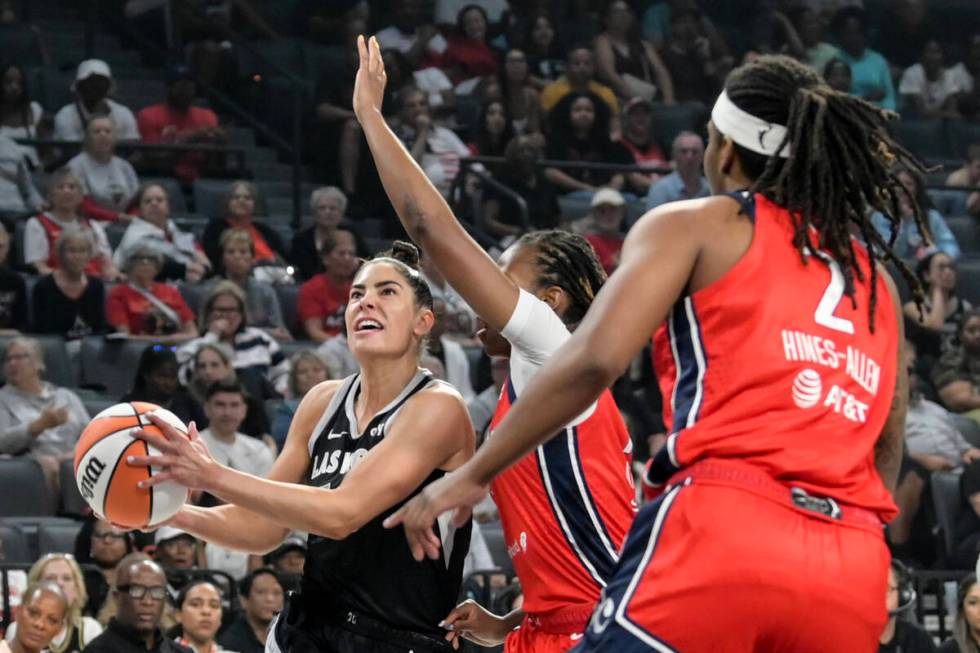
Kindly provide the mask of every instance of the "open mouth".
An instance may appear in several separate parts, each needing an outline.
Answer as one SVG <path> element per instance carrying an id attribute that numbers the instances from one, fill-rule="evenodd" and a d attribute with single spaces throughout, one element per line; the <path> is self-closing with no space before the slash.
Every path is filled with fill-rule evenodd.
<path id="1" fill-rule="evenodd" d="M 370 318 L 360 318 L 355 322 L 354 329 L 355 333 L 365 333 L 375 331 L 380 331 L 384 329 L 383 325 L 377 320 Z"/>

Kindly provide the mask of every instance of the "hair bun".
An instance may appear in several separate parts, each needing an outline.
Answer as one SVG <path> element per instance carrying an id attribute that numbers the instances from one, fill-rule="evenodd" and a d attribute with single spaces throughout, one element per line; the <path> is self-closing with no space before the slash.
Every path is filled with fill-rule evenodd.
<path id="1" fill-rule="evenodd" d="M 420 253 L 418 248 L 412 243 L 400 240 L 396 240 L 389 251 L 382 254 L 382 256 L 391 258 L 403 263 L 413 269 L 418 271 L 420 264 Z"/>

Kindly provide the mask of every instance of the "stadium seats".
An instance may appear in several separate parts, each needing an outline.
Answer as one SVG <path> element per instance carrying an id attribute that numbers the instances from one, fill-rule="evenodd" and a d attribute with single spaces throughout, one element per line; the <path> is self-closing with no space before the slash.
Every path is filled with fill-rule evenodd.
<path id="1" fill-rule="evenodd" d="M 945 135 L 945 131 L 941 122 L 937 120 L 903 120 L 890 123 L 889 128 L 893 136 L 904 146 L 919 158 L 928 159 L 944 158 L 947 149 Z"/>
<path id="2" fill-rule="evenodd" d="M 31 564 L 35 561 L 36 556 L 32 554 L 26 538 L 18 527 L 0 521 L 0 543 L 2 543 L 2 562 L 14 564 Z"/>
<path id="3" fill-rule="evenodd" d="M 967 151 L 970 146 L 976 144 L 980 144 L 980 124 L 963 121 L 949 121 L 947 124 L 948 148 L 946 150 L 946 156 L 951 155 L 960 159 L 965 159 L 967 155 Z"/>
<path id="4" fill-rule="evenodd" d="M 199 285 L 195 284 L 191 284 L 180 281 L 176 285 L 182 296 L 185 301 L 194 313 L 198 314 L 206 299 L 206 290 Z"/>
<path id="5" fill-rule="evenodd" d="M 60 336 L 40 335 L 31 335 L 30 337 L 37 339 L 42 346 L 45 371 L 42 376 L 47 380 L 56 385 L 66 387 L 72 387 L 76 385 L 77 376 L 71 364 L 64 341 Z M 5 349 L 7 344 L 14 336 L 1 336 L 0 341 L 0 349 Z M 0 368 L 0 381 L 3 381 L 3 372 Z"/>
<path id="6" fill-rule="evenodd" d="M 41 556 L 50 553 L 70 553 L 74 551 L 75 540 L 82 525 L 81 521 L 60 521 L 56 522 L 43 522 L 38 525 L 37 532 L 38 552 Z"/>
<path id="7" fill-rule="evenodd" d="M 294 340 L 279 343 L 282 351 L 287 358 L 290 358 L 294 355 L 302 351 L 307 351 L 316 350 L 317 346 L 317 343 L 309 340 Z"/>
<path id="8" fill-rule="evenodd" d="M 74 472 L 73 459 L 63 460 L 59 468 L 59 479 L 61 490 L 59 513 L 67 516 L 80 517 L 86 514 L 89 510 L 88 504 L 84 500 L 79 491 L 75 479 Z"/>
<path id="9" fill-rule="evenodd" d="M 507 545 L 501 522 L 490 522 L 485 524 L 481 524 L 481 530 L 491 555 L 495 564 L 510 574 L 514 573 L 513 563 L 507 551 Z"/>
<path id="10" fill-rule="evenodd" d="M 81 371 L 80 386 L 98 389 L 109 396 L 120 397 L 130 389 L 138 362 L 143 350 L 148 346 L 147 342 L 108 340 L 100 336 L 90 336 L 83 339 L 79 358 Z"/>
<path id="11" fill-rule="evenodd" d="M 966 260 L 958 261 L 957 288 L 958 294 L 968 300 L 975 305 L 980 305 L 980 260 Z"/>
<path id="12" fill-rule="evenodd" d="M 980 225 L 975 218 L 968 216 L 955 216 L 946 218 L 946 222 L 955 237 L 963 255 L 980 254 Z"/>
<path id="13" fill-rule="evenodd" d="M 653 122 L 654 130 L 657 140 L 666 155 L 670 154 L 673 140 L 680 131 L 691 131 L 702 134 L 705 129 L 707 110 L 705 106 L 699 102 L 684 102 L 672 106 L 660 105 L 655 105 Z"/>
<path id="14" fill-rule="evenodd" d="M 285 326 L 295 337 L 305 338 L 306 335 L 299 321 L 297 310 L 297 304 L 300 287 L 299 285 L 279 285 L 274 287 L 282 310 Z"/>
<path id="15" fill-rule="evenodd" d="M 40 516 L 53 514 L 52 502 L 40 463 L 28 455 L 6 459 L 0 459 L 0 497 L 4 497 L 0 504 L 0 517 L 29 516 Z"/>
<path id="16" fill-rule="evenodd" d="M 964 505 L 960 493 L 960 476 L 954 473 L 946 472 L 933 472 L 930 478 L 930 483 L 937 520 L 940 531 L 942 550 L 942 554 L 947 564 L 953 559 L 955 548 L 955 529 Z"/>

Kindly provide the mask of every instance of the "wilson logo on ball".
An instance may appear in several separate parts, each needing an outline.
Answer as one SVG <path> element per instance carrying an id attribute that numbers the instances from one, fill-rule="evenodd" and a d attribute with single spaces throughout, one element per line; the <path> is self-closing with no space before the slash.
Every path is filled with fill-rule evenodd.
<path id="1" fill-rule="evenodd" d="M 102 473 L 106 469 L 106 464 L 97 458 L 91 458 L 85 468 L 80 483 L 80 490 L 83 497 L 87 500 L 94 498 L 95 486 L 97 484 Z"/>
<path id="2" fill-rule="evenodd" d="M 820 375 L 815 371 L 811 369 L 805 369 L 798 373 L 794 380 L 792 390 L 792 397 L 794 402 L 797 407 L 806 409 L 815 406 L 821 400 L 822 394 L 822 381 Z"/>

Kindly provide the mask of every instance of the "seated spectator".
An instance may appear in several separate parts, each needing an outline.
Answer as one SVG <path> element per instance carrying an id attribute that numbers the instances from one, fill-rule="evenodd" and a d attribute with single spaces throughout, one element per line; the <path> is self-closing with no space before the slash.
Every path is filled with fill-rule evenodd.
<path id="1" fill-rule="evenodd" d="M 842 93 L 850 94 L 853 84 L 850 65 L 840 58 L 836 57 L 828 61 L 822 72 L 824 79 L 831 88 Z"/>
<path id="2" fill-rule="evenodd" d="M 896 172 L 896 176 L 902 185 L 904 192 L 898 191 L 899 216 L 900 222 L 897 229 L 897 238 L 892 248 L 897 256 L 905 258 L 921 258 L 931 251 L 939 250 L 954 258 L 959 258 L 960 249 L 955 237 L 940 213 L 934 208 L 925 187 L 924 181 L 918 173 L 904 168 Z M 890 223 L 881 213 L 876 213 L 871 217 L 875 228 L 887 242 L 892 237 L 892 228 Z M 915 223 L 915 211 L 916 207 L 923 218 L 927 228 L 927 239 L 923 240 Z"/>
<path id="3" fill-rule="evenodd" d="M 599 79 L 610 86 L 617 96 L 623 99 L 638 97 L 648 100 L 658 99 L 666 104 L 673 104 L 675 99 L 673 82 L 669 72 L 652 44 L 644 40 L 640 36 L 635 14 L 629 3 L 624 0 L 615 0 L 606 5 L 605 30 L 596 36 L 594 44 Z"/>
<path id="4" fill-rule="evenodd" d="M 514 126 L 504 101 L 500 99 L 495 99 L 484 102 L 476 127 L 475 140 L 468 144 L 470 151 L 476 156 L 504 156 L 506 148 L 515 135 Z M 503 166 L 496 164 L 487 164 L 486 168 L 492 174 L 498 177 L 504 173 Z"/>
<path id="5" fill-rule="evenodd" d="M 63 628 L 68 611 L 68 602 L 57 584 L 48 582 L 27 586 L 17 611 L 15 621 L 9 632 L 19 630 L 20 636 L 10 640 L 12 645 L 4 641 L 0 642 L 0 653 L 41 653 L 45 652 Z"/>
<path id="6" fill-rule="evenodd" d="M 105 631 L 85 648 L 85 653 L 142 653 L 149 651 L 156 653 L 193 653 L 192 650 L 165 637 L 161 629 L 167 597 L 167 579 L 161 566 L 148 558 L 144 553 L 129 554 L 120 562 L 113 594 L 117 607 L 117 614 L 109 622 Z"/>
<path id="7" fill-rule="evenodd" d="M 802 62 L 821 74 L 831 60 L 839 57 L 839 51 L 837 47 L 824 40 L 824 22 L 818 12 L 811 8 L 803 7 L 795 12 L 794 23 L 804 49 Z"/>
<path id="8" fill-rule="evenodd" d="M 903 109 L 903 116 L 933 118 L 957 118 L 956 106 L 957 95 L 961 90 L 957 85 L 953 70 L 944 66 L 944 54 L 942 46 L 937 39 L 931 38 L 925 42 L 920 61 L 905 69 L 900 81 L 898 91 L 901 97 Z"/>
<path id="9" fill-rule="evenodd" d="M 551 160 L 587 163 L 610 163 L 633 164 L 633 157 L 623 145 L 610 139 L 610 116 L 604 103 L 592 92 L 572 92 L 564 97 L 549 114 L 550 128 L 547 149 L 547 158 Z M 589 197 L 600 187 L 606 186 L 620 190 L 625 186 L 625 173 L 583 168 L 563 169 L 551 167 L 545 169 L 545 175 L 558 191 L 566 194 L 577 192 L 580 196 Z"/>
<path id="10" fill-rule="evenodd" d="M 209 422 L 204 407 L 207 390 L 212 384 L 221 381 L 236 381 L 237 377 L 232 361 L 233 355 L 229 347 L 219 343 L 206 343 L 199 348 L 193 359 L 193 376 L 183 389 L 178 391 L 170 405 L 169 409 L 185 423 L 195 422 L 199 429 L 207 428 Z M 253 389 L 258 388 L 263 394 L 250 394 L 246 396 L 247 410 L 246 417 L 239 430 L 252 437 L 263 439 L 270 431 L 270 425 L 263 401 L 269 398 L 275 398 L 279 395 L 266 383 L 257 386 L 253 383 Z"/>
<path id="11" fill-rule="evenodd" d="M 100 624 L 105 625 L 108 621 L 108 617 L 102 618 L 110 602 L 109 597 L 110 589 L 115 586 L 115 574 L 117 566 L 123 558 L 134 550 L 134 543 L 131 534 L 114 526 L 107 521 L 91 515 L 81 528 L 76 538 L 74 554 L 78 563 L 86 566 L 83 572 L 88 602 L 84 609 L 86 615 L 97 618 Z"/>
<path id="12" fill-rule="evenodd" d="M 196 84 L 189 68 L 181 64 L 171 67 L 167 72 L 167 101 L 143 108 L 136 117 L 142 142 L 149 144 L 190 144 L 220 146 L 227 144 L 227 136 L 219 124 L 217 116 L 211 109 L 192 105 L 196 92 Z M 163 152 L 150 157 L 153 164 L 172 172 L 184 185 L 189 185 L 202 174 L 209 158 L 208 154 L 199 152 L 181 153 Z"/>
<path id="13" fill-rule="evenodd" d="M 139 189 L 139 182 L 135 170 L 129 162 L 115 155 L 115 139 L 111 120 L 107 117 L 94 117 L 86 126 L 83 150 L 66 164 L 80 179 L 85 198 L 81 207 L 82 214 L 91 219 L 110 221 L 118 220 L 129 221 L 133 217 L 127 212 Z"/>
<path id="14" fill-rule="evenodd" d="M 621 193 L 613 189 L 602 188 L 593 196 L 591 204 L 592 209 L 591 224 L 586 233 L 585 237 L 594 248 L 601 264 L 608 274 L 612 273 L 618 265 L 621 251 L 625 237 L 622 228 L 626 213 L 625 200 Z"/>
<path id="15" fill-rule="evenodd" d="M 947 349 L 932 370 L 932 381 L 944 405 L 950 410 L 980 421 L 980 394 L 978 390 L 980 386 L 980 311 L 973 309 L 964 312 L 957 333 L 957 344 Z"/>
<path id="16" fill-rule="evenodd" d="M 902 613 L 909 611 L 912 605 L 901 605 L 901 583 L 912 583 L 908 572 L 900 562 L 893 560 L 889 569 L 886 594 L 886 607 L 889 619 L 879 639 L 879 653 L 935 653 L 936 647 L 931 636 L 922 626 L 902 617 Z"/>
<path id="17" fill-rule="evenodd" d="M 272 567 L 278 574 L 285 591 L 298 590 L 298 582 L 302 575 L 307 553 L 307 539 L 303 534 L 294 531 L 290 533 L 279 547 L 262 558 L 264 563 Z M 291 583 L 297 587 L 290 587 Z"/>
<path id="18" fill-rule="evenodd" d="M 623 108 L 622 131 L 619 141 L 632 155 L 634 163 L 653 168 L 667 168 L 668 160 L 658 144 L 654 131 L 653 104 L 640 98 L 633 98 Z M 662 174 L 654 172 L 647 173 L 633 172 L 628 173 L 629 187 L 644 196 L 649 190 L 650 186 L 661 178 Z"/>
<path id="19" fill-rule="evenodd" d="M 418 68 L 425 57 L 437 57 L 445 53 L 448 43 L 431 22 L 426 22 L 423 15 L 422 2 L 418 0 L 405 0 L 394 4 L 392 11 L 392 24 L 378 31 L 375 35 L 382 49 L 394 49 L 403 54 L 413 68 Z"/>
<path id="20" fill-rule="evenodd" d="M 341 333 L 324 341 L 315 350 L 326 362 L 332 379 L 343 379 L 360 371 L 359 365 L 349 347 L 346 335 L 346 326 Z"/>
<path id="21" fill-rule="evenodd" d="M 21 147 L 9 137 L 0 132 L 0 218 L 18 219 L 42 209 L 43 201 L 35 186 L 31 176 L 28 161 Z"/>
<path id="22" fill-rule="evenodd" d="M 460 159 L 470 155 L 470 151 L 457 135 L 449 129 L 433 123 L 426 95 L 414 87 L 405 87 L 399 92 L 398 99 L 400 107 L 396 132 L 432 183 L 437 186 L 442 194 L 446 195 L 460 168 Z"/>
<path id="23" fill-rule="evenodd" d="M 527 32 L 523 39 L 529 70 L 529 80 L 532 86 L 540 92 L 550 83 L 556 81 L 561 75 L 565 68 L 565 59 L 558 41 L 554 24 L 550 12 L 539 10 L 532 14 L 527 24 Z"/>
<path id="24" fill-rule="evenodd" d="M 505 151 L 506 162 L 500 181 L 524 199 L 528 212 L 528 224 L 524 223 L 518 205 L 512 196 L 492 187 L 487 187 L 484 191 L 480 226 L 491 236 L 501 239 L 517 236 L 529 229 L 554 228 L 561 224 L 561 212 L 557 199 L 557 193 L 546 172 L 541 170 L 536 163 L 542 158 L 541 139 L 533 136 L 520 136 L 511 140 Z"/>
<path id="25" fill-rule="evenodd" d="M 712 194 L 707 181 L 702 173 L 704 152 L 704 145 L 701 137 L 692 132 L 684 131 L 677 135 L 672 144 L 671 155 L 674 171 L 651 186 L 646 198 L 646 207 L 648 211 L 668 202 L 706 197 Z"/>
<path id="26" fill-rule="evenodd" d="M 128 278 L 127 283 L 117 285 L 109 292 L 106 303 L 106 316 L 108 324 L 119 334 L 125 334 L 129 339 L 163 342 L 170 344 L 183 342 L 196 337 L 195 317 L 177 288 L 169 284 L 154 281 L 163 266 L 163 259 L 157 250 L 151 247 L 133 247 L 130 251 L 123 270 Z"/>
<path id="27" fill-rule="evenodd" d="M 213 583 L 205 579 L 197 579 L 191 581 L 180 590 L 175 603 L 176 615 L 179 626 L 179 633 L 176 638 L 177 642 L 191 649 L 196 653 L 220 653 L 223 649 L 218 648 L 215 637 L 223 622 L 223 596 L 221 590 Z"/>
<path id="28" fill-rule="evenodd" d="M 951 173 L 945 181 L 945 186 L 958 187 L 980 187 L 980 143 L 969 145 L 967 152 L 967 160 L 962 167 Z M 963 205 L 965 210 L 973 215 L 980 215 L 980 191 L 967 192 Z"/>
<path id="29" fill-rule="evenodd" d="M 220 239 L 223 232 L 230 228 L 246 230 L 251 235 L 255 248 L 255 262 L 261 264 L 276 265 L 285 260 L 285 248 L 280 236 L 270 227 L 262 221 L 256 219 L 255 213 L 258 200 L 258 190 L 252 183 L 240 180 L 230 183 L 225 204 L 225 216 L 211 218 L 206 227 L 202 237 L 202 243 L 208 259 L 214 263 L 221 259 Z"/>
<path id="30" fill-rule="evenodd" d="M 70 390 L 53 385 L 42 378 L 44 370 L 43 351 L 39 342 L 33 338 L 15 337 L 7 342 L 4 352 L 4 376 L 6 383 L 0 390 L 0 453 L 13 455 L 29 453 L 42 464 L 50 489 L 59 489 L 58 472 L 60 461 L 73 458 L 75 443 L 91 418 L 78 396 Z"/>
<path id="31" fill-rule="evenodd" d="M 86 274 L 97 276 L 106 281 L 113 281 L 119 278 L 119 272 L 112 261 L 112 252 L 104 229 L 100 223 L 81 216 L 79 212 L 83 199 L 81 182 L 76 174 L 68 168 L 61 168 L 51 175 L 48 191 L 48 203 L 50 208 L 29 219 L 25 225 L 24 244 L 24 261 L 32 266 L 38 274 L 47 275 L 60 266 L 57 255 L 56 240 L 63 230 L 73 225 L 91 234 L 96 253 L 90 260 L 85 270 Z"/>
<path id="32" fill-rule="evenodd" d="M 420 268 L 423 278 L 427 283 L 434 299 L 442 300 L 445 305 L 445 326 L 447 335 L 454 337 L 459 340 L 476 344 L 474 337 L 476 330 L 476 317 L 474 312 L 460 295 L 449 284 L 442 273 L 433 262 L 431 258 L 426 256 L 421 259 Z"/>
<path id="33" fill-rule="evenodd" d="M 211 264 L 192 233 L 180 230 L 170 217 L 170 206 L 168 191 L 160 185 L 151 183 L 143 186 L 134 199 L 140 215 L 133 217 L 114 253 L 114 263 L 121 267 L 134 247 L 149 247 L 155 250 L 163 257 L 164 264 L 160 277 L 174 281 L 183 279 L 190 283 L 199 282 L 211 268 Z"/>
<path id="34" fill-rule="evenodd" d="M 280 452 L 285 443 L 291 423 L 300 402 L 310 389 L 318 384 L 331 378 L 330 371 L 326 361 L 314 351 L 309 350 L 299 352 L 292 357 L 290 367 L 288 394 L 278 405 L 272 424 L 272 435 Z"/>
<path id="35" fill-rule="evenodd" d="M 284 598 L 282 586 L 276 572 L 268 568 L 260 568 L 248 574 L 239 584 L 242 613 L 219 637 L 218 641 L 221 646 L 240 653 L 264 653 L 270 625 L 275 614 L 282 610 Z"/>
<path id="36" fill-rule="evenodd" d="M 434 23 L 441 28 L 449 28 L 458 25 L 460 12 L 472 4 L 471 0 L 434 0 Z M 511 9 L 507 0 L 482 0 L 478 3 L 484 11 L 489 25 L 497 26 L 504 20 L 505 16 Z"/>
<path id="37" fill-rule="evenodd" d="M 921 318 L 918 305 L 913 301 L 906 302 L 903 308 L 906 317 L 918 326 L 918 333 L 910 329 L 908 334 L 915 342 L 920 352 L 934 361 L 945 350 L 955 345 L 957 331 L 964 314 L 973 308 L 970 302 L 958 296 L 956 292 L 957 275 L 955 259 L 943 252 L 936 251 L 918 260 L 915 271 L 925 291 L 922 306 Z"/>
<path id="38" fill-rule="evenodd" d="M 700 11 L 695 8 L 673 10 L 671 14 L 671 36 L 666 44 L 663 55 L 664 63 L 673 81 L 675 97 L 678 102 L 700 102 L 709 107 L 713 104 L 733 63 L 733 58 L 725 52 L 712 51 L 712 42 L 701 29 L 703 23 Z"/>
<path id="39" fill-rule="evenodd" d="M 133 383 L 130 390 L 120 399 L 121 403 L 134 401 L 149 402 L 168 409 L 179 388 L 179 382 L 177 376 L 178 367 L 174 347 L 159 344 L 146 347 L 143 351 L 138 362 Z"/>
<path id="40" fill-rule="evenodd" d="M 510 48 L 504 56 L 504 68 L 500 77 L 500 82 L 503 98 L 508 110 L 511 124 L 516 134 L 530 134 L 542 131 L 542 122 L 541 111 L 538 93 L 531 84 L 527 58 L 524 51 L 516 48 Z"/>
<path id="41" fill-rule="evenodd" d="M 239 378 L 254 396 L 263 397 L 262 387 L 267 383 L 281 395 L 285 392 L 288 381 L 288 361 L 275 340 L 263 330 L 250 326 L 247 319 L 245 294 L 235 283 L 225 281 L 216 285 L 209 294 L 199 314 L 199 329 L 200 337 L 180 347 L 177 352 L 180 365 L 180 377 L 185 386 L 189 380 L 193 367 L 194 357 L 200 347 L 206 344 L 223 343 L 233 350 L 232 364 Z"/>
<path id="42" fill-rule="evenodd" d="M 250 474 L 263 477 L 267 474 L 276 457 L 274 450 L 261 441 L 239 432 L 246 415 L 245 389 L 238 381 L 223 380 L 211 384 L 205 397 L 204 410 L 208 420 L 208 427 L 200 431 L 200 436 L 207 446 L 210 453 L 219 463 Z M 246 570 L 242 568 L 242 574 L 231 574 L 235 578 L 243 576 Z"/>
<path id="43" fill-rule="evenodd" d="M 167 583 L 167 591 L 170 598 L 175 598 L 177 594 L 188 581 L 189 577 L 182 572 L 198 568 L 200 559 L 199 543 L 193 535 L 175 527 L 169 526 L 164 526 L 156 529 L 154 536 L 154 543 L 155 547 L 153 551 L 155 560 L 163 569 L 166 575 Z"/>
<path id="44" fill-rule="evenodd" d="M 458 12 L 454 32 L 448 37 L 446 50 L 436 59 L 438 67 L 444 70 L 456 86 L 464 81 L 487 76 L 496 76 L 498 69 L 498 54 L 488 42 L 488 18 L 486 10 L 478 4 L 468 4 Z"/>
<path id="45" fill-rule="evenodd" d="M 51 641 L 50 649 L 54 651 L 80 651 L 102 632 L 102 626 L 93 618 L 81 615 L 88 599 L 81 570 L 72 555 L 63 553 L 48 553 L 33 564 L 28 574 L 28 582 L 32 585 L 39 583 L 55 583 L 63 593 L 68 605 L 63 626 Z M 20 625 L 14 622 L 7 631 L 4 639 L 8 642 L 14 642 Z"/>
<path id="46" fill-rule="evenodd" d="M 969 464 L 980 459 L 980 450 L 972 445 L 966 440 L 953 421 L 952 416 L 945 408 L 923 397 L 919 392 L 913 391 L 910 399 L 905 429 L 906 443 L 910 457 L 931 472 L 961 470 L 965 464 Z"/>
<path id="47" fill-rule="evenodd" d="M 968 95 L 975 95 L 978 90 L 976 82 L 977 78 L 980 73 L 980 31 L 973 31 L 968 37 L 962 60 L 952 68 L 954 82 L 961 93 Z"/>
<path id="48" fill-rule="evenodd" d="M 321 252 L 324 243 L 339 227 L 353 232 L 353 223 L 345 217 L 348 199 L 339 188 L 332 186 L 318 188 L 311 193 L 310 206 L 313 212 L 313 225 L 297 232 L 294 236 L 290 248 L 291 260 L 298 270 L 298 277 L 303 280 L 309 279 L 322 271 Z"/>
<path id="49" fill-rule="evenodd" d="M 68 341 L 76 341 L 89 335 L 105 333 L 106 329 L 105 308 L 105 288 L 100 278 L 86 273 L 96 248 L 91 232 L 76 225 L 70 225 L 59 234 L 54 248 L 61 265 L 36 283 L 32 289 L 33 331 L 40 334 L 60 335 Z"/>
<path id="50" fill-rule="evenodd" d="M 445 375 L 441 377 L 455 387 L 465 401 L 470 401 L 476 394 L 472 388 L 469 360 L 462 346 L 456 341 L 446 335 L 447 320 L 446 305 L 442 300 L 433 300 L 433 311 L 435 320 L 427 341 L 427 354 L 439 362 L 445 370 Z"/>
<path id="51" fill-rule="evenodd" d="M 54 118 L 54 139 L 68 141 L 84 141 L 86 125 L 96 116 L 106 116 L 111 119 L 117 141 L 134 141 L 140 139 L 136 120 L 131 110 L 109 98 L 113 83 L 111 70 L 108 64 L 99 59 L 91 59 L 80 62 L 72 88 L 77 99 L 58 110 Z"/>
<path id="52" fill-rule="evenodd" d="M 360 265 L 356 255 L 356 243 L 352 233 L 345 230 L 335 230 L 332 236 L 325 240 L 321 250 L 321 258 L 324 271 L 304 283 L 300 289 L 297 301 L 297 314 L 307 336 L 316 342 L 322 342 L 340 333 L 344 319 L 344 311 L 346 307 L 354 274 Z"/>
<path id="53" fill-rule="evenodd" d="M 16 63 L 8 63 L 0 68 L 0 135 L 15 139 L 40 139 L 48 136 L 48 130 L 43 122 L 44 112 L 42 106 L 32 98 L 31 90 L 24 69 Z M 28 166 L 35 169 L 41 166 L 41 160 L 35 147 L 31 145 L 17 145 Z"/>
<path id="54" fill-rule="evenodd" d="M 265 330 L 279 340 L 291 340 L 291 336 L 285 326 L 281 308 L 274 288 L 270 284 L 255 278 L 253 274 L 255 259 L 255 246 L 249 232 L 239 229 L 228 229 L 221 236 L 220 240 L 222 256 L 218 262 L 218 275 L 209 280 L 203 287 L 206 292 L 222 281 L 231 281 L 240 287 L 245 293 L 250 324 Z"/>
<path id="55" fill-rule="evenodd" d="M 952 636 L 945 641 L 938 649 L 939 653 L 969 653 L 980 649 L 980 612 L 975 609 L 980 600 L 980 584 L 975 573 L 970 573 L 959 582 L 956 600 L 956 612 Z M 962 568 L 970 568 L 974 567 L 974 560 L 970 562 Z"/>
<path id="56" fill-rule="evenodd" d="M 882 55 L 868 47 L 867 41 L 868 23 L 866 15 L 863 10 L 857 7 L 847 7 L 838 11 L 833 20 L 833 27 L 841 47 L 840 58 L 850 66 L 853 79 L 851 93 L 891 111 L 897 110 L 897 102 L 889 64 Z"/>
<path id="57" fill-rule="evenodd" d="M 8 259 L 11 243 L 11 237 L 4 223 L 0 220 L 0 336 L 7 335 L 14 335 L 27 330 L 28 321 L 27 308 L 26 286 L 23 277 L 9 268 Z"/>
<path id="58" fill-rule="evenodd" d="M 556 81 L 545 86 L 541 93 L 540 99 L 544 113 L 549 114 L 558 103 L 569 94 L 573 92 L 591 92 L 598 96 L 608 108 L 610 116 L 618 117 L 620 109 L 619 103 L 611 88 L 595 80 L 595 59 L 592 51 L 587 45 L 578 45 L 572 47 L 567 54 L 567 60 L 563 76 Z"/>

